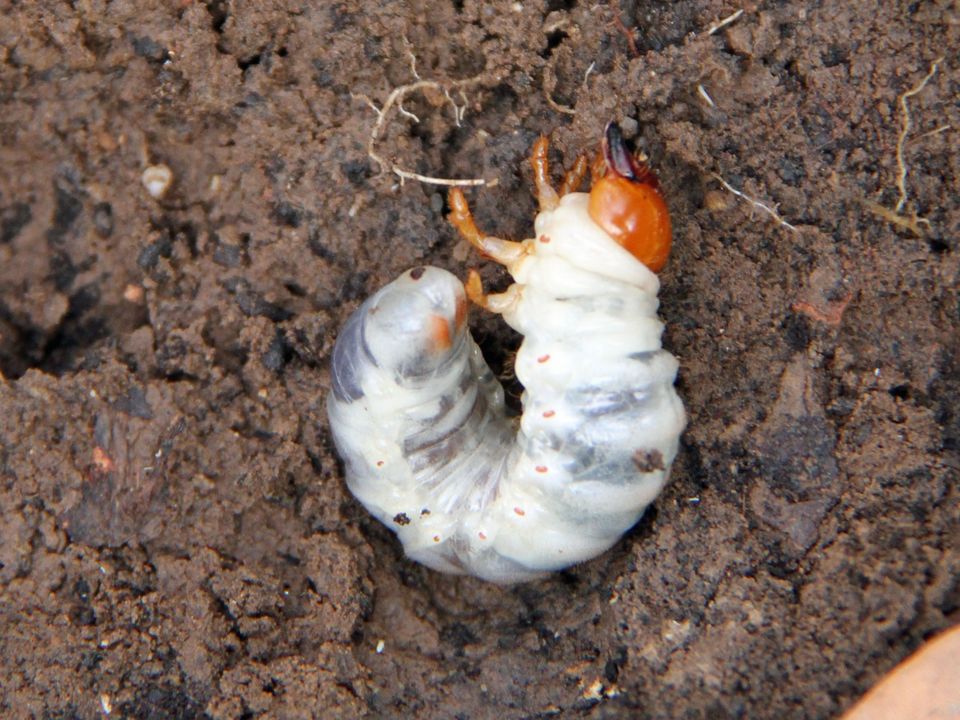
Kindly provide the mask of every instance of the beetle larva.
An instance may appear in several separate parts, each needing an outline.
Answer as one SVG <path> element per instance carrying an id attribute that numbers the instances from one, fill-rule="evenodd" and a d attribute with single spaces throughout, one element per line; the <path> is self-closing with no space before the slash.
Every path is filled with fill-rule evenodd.
<path id="1" fill-rule="evenodd" d="M 673 387 L 679 363 L 661 347 L 662 324 L 657 317 L 659 280 L 654 272 L 664 265 L 670 246 L 670 220 L 654 176 L 628 152 L 618 127 L 611 122 L 604 137 L 602 163 L 594 163 L 595 182 L 590 193 L 571 192 L 582 182 L 588 165 L 583 158 L 568 172 L 558 193 L 548 181 L 547 138 L 540 137 L 531 156 L 540 209 L 535 221 L 535 238 L 515 243 L 479 233 L 461 191 L 450 191 L 451 221 L 474 246 L 506 267 L 516 282 L 502 294 L 484 295 L 478 274 L 471 271 L 466 288 L 450 273 L 430 266 L 411 269 L 370 297 L 348 320 L 334 347 L 328 414 L 336 446 L 345 462 L 348 486 L 368 510 L 397 533 L 409 557 L 439 571 L 471 574 L 500 584 L 527 580 L 599 555 L 634 525 L 665 484 L 685 421 L 683 406 Z M 489 370 L 466 326 L 467 298 L 502 317 L 524 336 L 515 364 L 516 375 L 525 388 L 519 428 L 506 415 L 502 388 Z"/>

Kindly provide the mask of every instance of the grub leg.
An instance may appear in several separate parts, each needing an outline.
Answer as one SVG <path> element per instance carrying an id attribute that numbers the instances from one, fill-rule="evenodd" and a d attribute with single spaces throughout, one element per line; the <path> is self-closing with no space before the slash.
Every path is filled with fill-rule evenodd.
<path id="1" fill-rule="evenodd" d="M 481 233 L 477 227 L 463 192 L 459 188 L 455 187 L 449 191 L 449 202 L 451 209 L 449 220 L 465 239 L 483 253 L 499 263 L 508 266 L 522 258 L 526 251 L 522 243 L 506 240 Z"/>
<path id="2" fill-rule="evenodd" d="M 502 314 L 514 309 L 520 298 L 520 286 L 513 284 L 503 293 L 489 295 L 484 293 L 481 279 L 477 270 L 470 270 L 465 288 L 467 297 L 477 305 L 493 313 Z"/>
<path id="3" fill-rule="evenodd" d="M 547 154 L 549 143 L 547 136 L 540 136 L 533 146 L 531 157 L 534 183 L 539 205 L 541 212 L 554 209 L 559 204 L 559 196 L 550 181 L 549 172 L 549 166 Z"/>
<path id="4" fill-rule="evenodd" d="M 578 190 L 582 183 L 588 168 L 588 162 L 585 155 L 580 155 L 572 167 L 566 172 L 558 192 L 559 196 L 562 197 L 570 193 Z"/>

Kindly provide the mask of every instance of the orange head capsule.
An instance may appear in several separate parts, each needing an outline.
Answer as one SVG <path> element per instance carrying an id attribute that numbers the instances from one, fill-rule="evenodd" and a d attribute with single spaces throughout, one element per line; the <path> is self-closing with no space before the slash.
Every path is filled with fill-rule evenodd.
<path id="1" fill-rule="evenodd" d="M 590 218 L 618 243 L 655 273 L 660 271 L 666 263 L 671 245 L 671 226 L 668 209 L 659 189 L 658 182 L 650 169 L 638 161 L 628 150 L 618 125 L 612 121 L 607 127 L 602 145 L 606 174 L 594 184 L 589 195 L 588 211 Z"/>

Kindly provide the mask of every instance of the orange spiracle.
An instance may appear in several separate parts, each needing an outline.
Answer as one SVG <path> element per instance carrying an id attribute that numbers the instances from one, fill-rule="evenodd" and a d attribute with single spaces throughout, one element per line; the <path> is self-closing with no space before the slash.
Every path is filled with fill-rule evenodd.
<path id="1" fill-rule="evenodd" d="M 607 173 L 596 182 L 590 192 L 588 211 L 590 218 L 619 244 L 654 272 L 659 272 L 666 264 L 672 241 L 671 223 L 667 206 L 660 192 L 657 180 L 649 168 L 638 161 L 628 150 L 618 125 L 612 121 L 607 127 L 602 145 L 602 151 Z"/>

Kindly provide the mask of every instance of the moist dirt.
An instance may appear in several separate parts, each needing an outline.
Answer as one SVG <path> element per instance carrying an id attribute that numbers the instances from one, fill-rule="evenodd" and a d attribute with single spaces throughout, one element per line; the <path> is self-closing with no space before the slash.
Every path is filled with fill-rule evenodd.
<path id="1" fill-rule="evenodd" d="M 834 718 L 922 641 L 959 620 L 958 480 L 960 473 L 960 140 L 960 18 L 955 3 L 710 2 L 284 2 L 83 0 L 0 4 L 0 714 L 6 718 L 546 718 Z M 488 180 L 468 193 L 480 227 L 507 238 L 528 237 L 535 209 L 526 154 L 539 133 L 552 133 L 554 172 L 594 149 L 611 118 L 650 156 L 673 214 L 675 251 L 661 278 L 665 344 L 682 361 L 678 388 L 690 417 L 671 482 L 638 526 L 606 555 L 540 582 L 505 588 L 432 572 L 405 560 L 398 544 L 346 491 L 324 416 L 329 356 L 339 326 L 364 297 L 409 267 L 432 263 L 462 276 L 476 266 L 488 287 L 503 288 L 508 276 L 471 252 L 446 221 L 445 189 L 409 175 Z M 474 309 L 471 323 L 487 357 L 506 377 L 518 339 L 497 319 Z M 154 199 L 140 183 L 146 167 L 163 164 L 173 172 L 167 193 Z"/>

